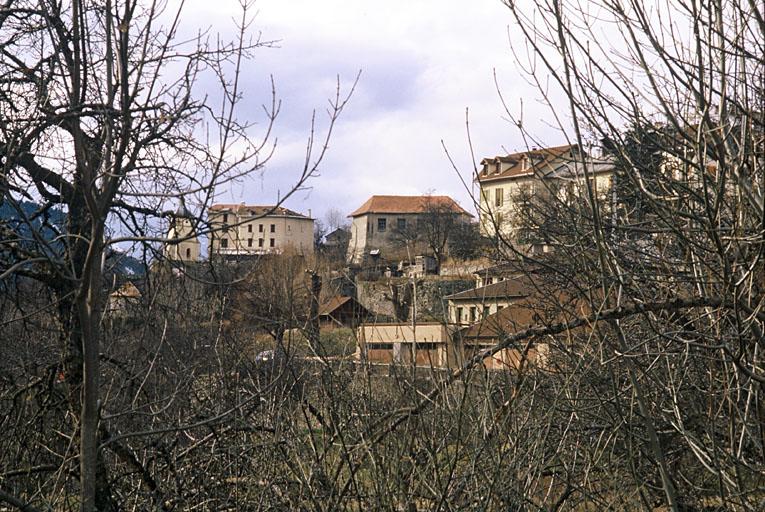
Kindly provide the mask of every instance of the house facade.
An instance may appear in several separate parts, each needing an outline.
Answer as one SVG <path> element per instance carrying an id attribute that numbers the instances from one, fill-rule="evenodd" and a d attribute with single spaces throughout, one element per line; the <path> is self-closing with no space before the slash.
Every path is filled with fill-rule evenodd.
<path id="1" fill-rule="evenodd" d="M 611 161 L 606 159 L 595 159 L 582 152 L 577 144 L 533 150 L 483 159 L 476 181 L 480 188 L 480 230 L 482 235 L 493 238 L 499 236 L 505 242 L 519 246 L 523 245 L 519 240 L 519 220 L 522 208 L 527 207 L 531 199 L 554 199 L 564 204 L 572 202 L 574 198 L 586 197 L 587 189 L 585 170 L 594 191 L 600 199 L 606 200 L 611 187 L 615 167 Z M 548 247 L 530 248 L 529 250 L 546 252 Z"/>
<path id="2" fill-rule="evenodd" d="M 209 247 L 211 256 L 227 257 L 272 254 L 281 254 L 288 250 L 303 255 L 312 255 L 314 249 L 313 236 L 314 222 L 312 218 L 282 207 L 270 206 L 259 206 L 240 204 L 214 204 L 208 210 L 208 220 L 212 230 Z"/>
<path id="3" fill-rule="evenodd" d="M 416 366 L 439 368 L 447 368 L 456 366 L 459 357 L 452 342 L 452 334 L 447 326 L 440 323 L 392 323 L 372 324 L 361 324 L 358 329 L 359 356 L 362 361 L 370 363 L 395 364 L 410 364 L 414 362 Z"/>
<path id="4" fill-rule="evenodd" d="M 352 222 L 350 230 L 351 234 L 347 255 L 347 261 L 352 264 L 363 264 L 367 257 L 381 254 L 386 260 L 412 258 L 422 249 L 422 241 L 418 236 L 426 222 L 432 222 L 440 216 L 454 216 L 458 222 L 468 222 L 472 216 L 448 196 L 398 196 L 374 195 L 350 215 Z"/>
<path id="5" fill-rule="evenodd" d="M 453 325 L 464 327 L 478 322 L 525 298 L 530 294 L 529 285 L 524 278 L 510 278 L 444 297 L 448 302 L 449 320 Z"/>

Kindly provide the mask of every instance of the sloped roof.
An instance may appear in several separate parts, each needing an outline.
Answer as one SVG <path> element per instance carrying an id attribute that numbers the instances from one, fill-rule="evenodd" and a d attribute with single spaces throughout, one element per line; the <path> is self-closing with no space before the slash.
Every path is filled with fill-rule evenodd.
<path id="1" fill-rule="evenodd" d="M 319 309 L 319 316 L 325 316 L 330 315 L 347 303 L 351 303 L 354 310 L 363 311 L 367 310 L 351 296 L 336 295 L 325 300 L 321 305 Z"/>
<path id="2" fill-rule="evenodd" d="M 442 211 L 473 216 L 462 208 L 450 196 L 434 196 L 430 195 L 412 196 L 382 195 L 373 195 L 360 207 L 348 216 L 355 217 L 366 214 L 373 213 L 389 213 L 393 214 L 398 213 L 402 214 L 423 213 L 430 211 Z"/>
<path id="3" fill-rule="evenodd" d="M 330 314 L 346 303 L 353 299 L 349 296 L 342 296 L 339 295 L 331 297 L 322 304 L 319 309 L 319 315 L 323 316 Z"/>
<path id="4" fill-rule="evenodd" d="M 127 282 L 119 288 L 110 294 L 112 297 L 133 298 L 140 298 L 142 295 L 136 286 L 131 282 Z"/>
<path id="5" fill-rule="evenodd" d="M 444 297 L 448 300 L 476 300 L 500 298 L 512 298 L 525 297 L 529 295 L 534 291 L 533 284 L 528 278 L 523 277 L 515 279 L 508 279 L 481 287 L 467 290 Z"/>
<path id="6" fill-rule="evenodd" d="M 240 215 L 248 214 L 254 216 L 266 216 L 271 217 L 275 216 L 292 217 L 310 219 L 310 217 L 286 208 L 279 206 L 257 205 L 249 205 L 241 204 L 214 204 L 209 207 L 209 210 L 215 212 L 231 212 Z"/>
<path id="7" fill-rule="evenodd" d="M 472 325 L 462 331 L 462 338 L 494 338 L 528 328 L 537 322 L 537 314 L 534 300 L 524 300 L 508 306 Z"/>
<path id="8" fill-rule="evenodd" d="M 576 300 L 563 292 L 556 292 L 551 296 L 555 298 L 555 304 L 545 303 L 538 295 L 525 298 L 502 309 L 461 331 L 462 339 L 496 338 L 513 334 L 536 325 L 548 325 L 552 323 L 567 322 L 572 320 L 579 315 L 585 314 L 589 309 L 585 303 Z M 587 330 L 588 326 L 579 326 L 571 331 L 581 332 Z"/>
<path id="9" fill-rule="evenodd" d="M 481 161 L 482 166 L 499 163 L 511 165 L 499 173 L 495 173 L 493 169 L 488 169 L 488 173 L 481 171 L 478 176 L 478 182 L 490 181 L 529 175 L 552 170 L 553 164 L 569 161 L 573 161 L 577 158 L 581 161 L 580 149 L 578 145 L 565 145 L 553 147 L 536 149 L 490 158 L 486 158 Z M 532 165 L 524 165 L 524 160 L 531 160 Z"/>

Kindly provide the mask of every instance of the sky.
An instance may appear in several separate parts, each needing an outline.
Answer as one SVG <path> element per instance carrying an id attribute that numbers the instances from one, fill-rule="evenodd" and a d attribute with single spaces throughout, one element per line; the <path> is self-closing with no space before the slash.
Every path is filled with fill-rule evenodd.
<path id="1" fill-rule="evenodd" d="M 518 128 L 508 119 L 495 84 L 495 72 L 501 92 L 513 116 L 523 112 L 524 127 L 549 146 L 565 143 L 564 137 L 549 124 L 549 111 L 541 103 L 536 88 L 521 74 L 510 43 L 523 48 L 508 11 L 499 0 L 389 0 L 385 2 L 366 0 L 257 0 L 252 28 L 262 39 L 276 42 L 273 48 L 261 48 L 245 69 L 241 116 L 262 117 L 262 104 L 269 101 L 270 81 L 273 76 L 282 109 L 275 125 L 276 151 L 263 173 L 218 194 L 217 202 L 272 204 L 289 190 L 302 169 L 312 113 L 316 109 L 318 138 L 323 136 L 327 127 L 326 102 L 334 96 L 338 77 L 343 91 L 347 91 L 360 71 L 358 84 L 330 139 L 329 149 L 319 168 L 319 175 L 285 202 L 284 206 L 319 219 L 331 208 L 348 214 L 374 194 L 416 195 L 428 193 L 450 195 L 470 211 L 473 164 L 466 133 L 466 108 L 476 160 L 527 148 Z M 238 10 L 237 0 L 196 0 L 187 5 L 187 18 L 225 34 Z M 460 172 L 454 171 L 441 143 L 447 147 Z"/>

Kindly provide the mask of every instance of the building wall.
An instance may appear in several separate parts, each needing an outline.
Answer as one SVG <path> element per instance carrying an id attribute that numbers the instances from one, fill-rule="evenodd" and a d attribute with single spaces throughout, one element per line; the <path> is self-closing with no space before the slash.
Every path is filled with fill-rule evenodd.
<path id="1" fill-rule="evenodd" d="M 451 323 L 455 325 L 466 326 L 478 322 L 486 316 L 493 314 L 517 301 L 517 299 L 501 297 L 503 298 L 488 298 L 481 300 L 449 300 L 449 319 Z"/>
<path id="2" fill-rule="evenodd" d="M 351 263 L 361 263 L 364 254 L 366 250 L 367 242 L 366 234 L 367 232 L 367 215 L 363 215 L 353 218 L 350 228 L 351 235 L 348 247 L 347 261 Z"/>
<path id="3" fill-rule="evenodd" d="M 572 192 L 578 195 L 586 194 L 582 179 L 576 181 L 575 179 L 553 178 L 545 180 L 549 185 L 545 185 L 539 177 L 531 175 L 516 178 L 483 182 L 479 184 L 481 190 L 479 214 L 480 218 L 480 231 L 485 236 L 491 237 L 495 236 L 497 227 L 503 236 L 513 239 L 513 218 L 516 214 L 518 206 L 514 202 L 524 189 L 533 194 L 549 194 L 551 189 L 557 189 L 561 200 L 566 200 L 566 195 Z M 611 186 L 612 173 L 600 173 L 595 176 L 595 184 L 598 195 L 604 198 Z M 497 205 L 497 199 L 498 189 L 501 197 L 501 205 Z M 570 188 L 567 183 L 573 184 Z"/>
<path id="4" fill-rule="evenodd" d="M 493 355 L 483 359 L 482 364 L 485 368 L 493 370 L 514 370 L 519 369 L 523 360 L 523 355 L 521 351 L 516 349 L 502 349 Z M 530 349 L 526 355 L 524 365 L 533 365 L 543 367 L 546 365 L 548 348 L 546 344 L 539 344 L 538 346 Z M 464 357 L 466 361 L 472 358 L 480 353 L 496 344 L 500 340 L 495 340 L 493 343 L 467 344 L 464 349 Z"/>
<path id="5" fill-rule="evenodd" d="M 201 245 L 198 238 L 195 236 L 176 244 L 165 244 L 164 250 L 164 254 L 167 259 L 175 261 L 196 261 L 200 259 L 201 255 Z M 192 234 L 192 224 L 188 219 L 183 218 L 174 220 L 168 233 L 168 239 L 177 239 L 184 238 Z"/>
<path id="6" fill-rule="evenodd" d="M 354 217 L 351 227 L 351 239 L 349 245 L 347 259 L 349 263 L 362 263 L 365 254 L 374 249 L 379 249 L 386 254 L 383 256 L 390 260 L 391 252 L 396 256 L 403 257 L 406 253 L 406 248 L 400 237 L 395 236 L 398 231 L 398 220 L 402 219 L 406 224 L 408 229 L 416 225 L 420 214 L 412 213 L 370 213 Z M 380 230 L 380 220 L 385 220 L 385 230 Z"/>
<path id="7" fill-rule="evenodd" d="M 429 323 L 417 324 L 413 328 L 412 324 L 393 323 L 389 324 L 361 324 L 358 329 L 358 338 L 361 349 L 361 356 L 370 362 L 386 363 L 393 362 L 401 364 L 411 364 L 412 358 L 416 358 L 416 365 L 440 367 L 450 367 L 456 364 L 457 356 L 451 342 L 451 336 L 447 328 L 439 323 Z"/>
<path id="8" fill-rule="evenodd" d="M 254 217 L 250 215 L 239 215 L 230 211 L 218 211 L 210 213 L 210 222 L 216 230 L 211 239 L 210 248 L 211 254 L 257 254 L 282 253 L 291 249 L 300 254 L 307 255 L 313 254 L 313 219 L 308 218 L 273 215 L 261 217 Z"/>

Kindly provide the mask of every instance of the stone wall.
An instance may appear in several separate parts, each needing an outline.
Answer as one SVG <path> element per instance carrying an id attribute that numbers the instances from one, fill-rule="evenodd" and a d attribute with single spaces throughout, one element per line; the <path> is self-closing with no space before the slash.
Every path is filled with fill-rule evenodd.
<path id="1" fill-rule="evenodd" d="M 414 294 L 411 280 L 404 278 L 386 278 L 376 281 L 360 281 L 356 283 L 357 300 L 367 309 L 378 316 L 378 321 L 389 319 L 403 321 L 410 320 L 409 313 Z M 448 305 L 442 297 L 475 287 L 473 279 L 453 279 L 433 276 L 416 279 L 417 315 L 417 321 L 443 321 L 446 317 L 445 312 Z M 399 305 L 397 312 L 394 303 Z"/>

